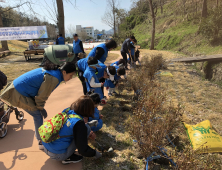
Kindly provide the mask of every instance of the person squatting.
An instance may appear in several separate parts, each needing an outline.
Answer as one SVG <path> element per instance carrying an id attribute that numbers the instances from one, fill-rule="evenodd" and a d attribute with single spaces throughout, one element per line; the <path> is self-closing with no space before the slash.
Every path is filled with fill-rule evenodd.
<path id="1" fill-rule="evenodd" d="M 125 55 L 132 51 L 130 44 L 136 42 L 135 37 L 132 36 L 123 43 L 123 58 L 107 66 L 104 64 L 108 56 L 108 52 L 117 47 L 117 43 L 113 40 L 111 40 L 106 43 L 101 44 L 92 49 L 92 50 L 86 58 L 77 58 L 81 52 L 85 54 L 80 40 L 78 39 L 78 35 L 74 33 L 73 52 L 76 58 L 74 62 L 66 62 L 59 66 L 48 60 L 45 62 L 44 67 L 32 70 L 20 76 L 6 86 L 0 96 L 2 100 L 7 102 L 16 107 L 23 109 L 34 118 L 35 135 L 38 142 L 39 149 L 43 150 L 50 158 L 58 161 L 62 161 L 63 164 L 76 163 L 80 161 L 85 157 L 93 157 L 98 158 L 102 157 L 101 153 L 95 150 L 88 145 L 88 139 L 95 140 L 96 136 L 95 132 L 100 130 L 103 125 L 103 115 L 99 114 L 98 106 L 101 105 L 106 104 L 106 97 L 104 94 L 104 86 L 108 91 L 108 96 L 116 95 L 115 88 L 123 75 L 126 79 L 127 60 Z M 68 82 L 76 72 L 82 84 L 84 95 L 80 97 L 70 105 L 70 107 L 61 110 L 49 120 L 43 123 L 43 118 L 46 119 L 48 114 L 44 108 L 47 100 L 50 95 L 63 81 Z M 56 121 L 61 118 L 65 121 Z"/>

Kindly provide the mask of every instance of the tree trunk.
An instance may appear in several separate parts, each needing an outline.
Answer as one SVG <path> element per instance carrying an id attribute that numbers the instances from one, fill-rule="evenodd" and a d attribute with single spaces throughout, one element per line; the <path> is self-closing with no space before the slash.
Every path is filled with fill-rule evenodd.
<path id="1" fill-rule="evenodd" d="M 216 7 L 220 6 L 219 5 L 219 0 L 216 0 Z"/>
<path id="2" fill-rule="evenodd" d="M 64 11 L 63 4 L 63 0 L 56 0 L 57 4 L 58 18 L 57 17 L 58 21 L 59 34 L 63 34 L 62 35 L 65 39 L 65 33 L 64 18 Z"/>
<path id="3" fill-rule="evenodd" d="M 114 37 L 116 37 L 116 17 L 115 12 L 116 14 L 115 10 L 114 6 L 115 7 L 113 3 L 113 17 L 114 21 L 113 19 L 114 24 L 113 22 L 114 28 L 113 27 L 114 31 Z"/>
<path id="4" fill-rule="evenodd" d="M 9 50 L 7 41 L 1 41 L 2 47 L 3 48 L 5 49 L 3 50 Z M 0 27 L 3 27 L 2 16 L 1 10 L 0 12 Z"/>
<path id="5" fill-rule="evenodd" d="M 149 4 L 152 18 L 152 34 L 151 43 L 150 50 L 154 50 L 154 46 L 155 36 L 155 16 L 153 7 L 152 0 L 149 0 Z"/>
<path id="6" fill-rule="evenodd" d="M 207 0 L 203 0 L 203 4 L 202 13 L 202 17 L 207 18 Z"/>

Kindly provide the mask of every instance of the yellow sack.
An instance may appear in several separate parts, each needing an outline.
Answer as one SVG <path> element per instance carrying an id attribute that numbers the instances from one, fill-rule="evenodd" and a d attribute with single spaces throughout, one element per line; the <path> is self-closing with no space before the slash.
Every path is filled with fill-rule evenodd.
<path id="1" fill-rule="evenodd" d="M 173 77 L 173 75 L 169 72 L 161 72 L 160 75 L 163 76 L 168 76 Z"/>
<path id="2" fill-rule="evenodd" d="M 222 137 L 213 129 L 211 124 L 209 120 L 205 120 L 205 121 L 195 125 L 184 124 L 186 129 L 187 129 L 187 133 L 189 137 L 191 144 L 194 150 L 198 153 L 209 153 L 218 152 L 222 152 Z"/>

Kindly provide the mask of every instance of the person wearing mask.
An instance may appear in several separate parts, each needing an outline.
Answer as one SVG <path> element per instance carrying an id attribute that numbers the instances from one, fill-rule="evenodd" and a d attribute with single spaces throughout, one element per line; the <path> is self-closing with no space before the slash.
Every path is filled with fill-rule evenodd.
<path id="1" fill-rule="evenodd" d="M 96 135 L 92 132 L 90 127 L 96 126 L 98 123 L 97 121 L 89 122 L 84 121 L 85 118 L 94 117 L 94 103 L 92 99 L 88 96 L 82 96 L 77 100 L 71 104 L 70 108 L 64 109 L 66 110 L 62 111 L 69 115 L 69 117 L 66 122 L 60 130 L 59 133 L 60 138 L 59 138 L 54 141 L 47 143 L 43 142 L 44 151 L 50 158 L 58 161 L 62 161 L 63 164 L 67 164 L 80 162 L 84 157 L 92 157 L 99 158 L 103 155 L 97 151 L 91 148 L 88 144 L 88 137 L 95 141 Z M 79 150 L 77 155 L 76 150 Z"/>
<path id="2" fill-rule="evenodd" d="M 106 60 L 108 56 L 108 51 L 112 51 L 111 50 L 116 48 L 117 46 L 117 44 L 115 40 L 112 39 L 107 42 L 99 45 L 93 48 L 89 54 L 87 58 L 91 57 L 95 57 L 98 60 L 103 63 L 105 63 Z"/>
<path id="3" fill-rule="evenodd" d="M 20 108 L 24 110 L 32 116 L 34 120 L 35 128 L 35 133 L 36 137 L 39 142 L 39 149 L 43 149 L 42 142 L 40 136 L 38 132 L 38 128 L 43 124 L 43 118 L 47 118 L 47 112 L 44 108 L 46 102 L 48 98 L 54 89 L 58 87 L 59 84 L 63 81 L 67 82 L 72 78 L 76 70 L 75 64 L 70 62 L 66 62 L 60 67 L 51 63 L 49 60 L 47 60 L 44 67 L 35 69 L 26 73 L 22 75 L 17 78 L 5 88 L 0 97 L 4 100 L 8 102 L 12 105 Z"/>
<path id="4" fill-rule="evenodd" d="M 135 40 L 135 38 L 136 37 L 132 36 L 131 37 L 126 39 L 123 43 L 121 49 L 121 54 L 123 58 L 125 61 L 125 69 L 129 69 L 127 67 L 127 55 L 128 53 L 131 54 L 131 44 L 130 46 L 131 41 Z"/>
<path id="5" fill-rule="evenodd" d="M 62 34 L 60 34 L 58 40 L 58 45 L 65 45 L 65 40 L 62 36 Z"/>
<path id="6" fill-rule="evenodd" d="M 74 33 L 76 34 L 73 34 L 73 40 L 74 38 L 73 43 L 73 53 L 74 51 L 76 61 L 78 61 L 80 58 L 78 56 L 79 53 L 85 53 L 83 48 L 83 44 L 81 40 L 78 38 L 78 34 Z"/>

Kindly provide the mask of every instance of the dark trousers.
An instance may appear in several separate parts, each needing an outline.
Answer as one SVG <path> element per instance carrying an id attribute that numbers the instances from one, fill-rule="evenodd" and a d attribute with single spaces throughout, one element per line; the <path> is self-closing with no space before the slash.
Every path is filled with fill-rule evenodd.
<path id="1" fill-rule="evenodd" d="M 123 58 L 124 59 L 126 64 L 125 63 L 125 68 L 127 68 L 127 53 L 121 51 L 121 54 Z"/>
<path id="2" fill-rule="evenodd" d="M 77 64 L 78 59 L 79 60 L 81 59 L 78 57 L 78 53 L 75 54 L 75 59 L 74 59 Z"/>
<path id="3" fill-rule="evenodd" d="M 77 71 L 78 77 L 82 83 L 83 88 L 83 92 L 85 96 L 87 92 L 86 82 L 85 81 L 85 77 L 83 77 L 84 72 L 78 69 L 78 73 Z"/>

